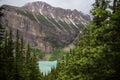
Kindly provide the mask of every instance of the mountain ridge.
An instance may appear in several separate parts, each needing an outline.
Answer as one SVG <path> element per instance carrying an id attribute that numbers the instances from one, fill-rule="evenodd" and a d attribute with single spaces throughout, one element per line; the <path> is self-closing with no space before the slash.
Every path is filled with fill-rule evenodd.
<path id="1" fill-rule="evenodd" d="M 13 33 L 15 33 L 15 30 L 19 29 L 20 35 L 23 35 L 24 41 L 26 43 L 31 43 L 29 44 L 43 51 L 49 53 L 53 52 L 54 50 L 62 48 L 68 45 L 73 42 L 76 38 L 77 36 L 82 34 L 83 27 L 89 25 L 90 21 L 90 16 L 86 15 L 83 14 L 76 10 L 65 9 L 52 7 L 52 6 L 44 2 L 32 2 L 34 3 L 29 3 L 24 6 L 20 7 L 16 7 L 7 5 L 1 6 L 4 8 L 3 12 L 4 14 L 4 18 L 3 16 L 2 21 L 3 25 L 9 27 L 13 29 Z"/>
<path id="2" fill-rule="evenodd" d="M 29 3 L 22 7 L 23 8 L 29 10 L 31 12 L 37 13 L 36 12 L 46 16 L 51 16 L 56 18 L 60 17 L 61 18 L 65 17 L 68 18 L 66 17 L 73 18 L 77 17 L 82 20 L 82 18 L 84 23 L 84 18 L 86 22 L 87 20 L 89 24 L 90 18 L 88 15 L 82 14 L 84 13 L 77 11 L 79 10 L 74 9 L 74 10 L 69 9 L 65 9 L 57 7 L 53 7 L 50 5 L 44 2 L 42 2 L 38 1 L 38 2 Z"/>

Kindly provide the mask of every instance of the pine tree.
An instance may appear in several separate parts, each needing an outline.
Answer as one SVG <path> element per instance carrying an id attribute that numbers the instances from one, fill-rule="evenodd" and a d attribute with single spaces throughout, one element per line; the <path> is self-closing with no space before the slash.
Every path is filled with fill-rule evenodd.
<path id="1" fill-rule="evenodd" d="M 27 47 L 26 58 L 26 62 L 29 62 L 31 54 L 30 56 L 30 47 L 29 43 Z"/>
<path id="2" fill-rule="evenodd" d="M 28 72 L 28 76 L 29 80 L 41 80 L 42 78 L 42 74 L 40 73 L 37 61 L 35 53 L 32 54 L 30 50 L 30 45 L 28 43 L 27 51 L 26 60 L 26 64 Z"/>
<path id="3" fill-rule="evenodd" d="M 2 62 L 1 66 L 2 64 L 1 68 L 2 72 L 2 76 L 3 78 L 1 79 L 9 80 L 13 80 L 13 75 L 12 75 L 13 73 L 13 69 L 12 69 L 14 65 L 13 64 L 14 57 L 13 54 L 13 47 L 12 34 L 11 33 L 13 32 L 10 31 L 8 36 L 8 32 L 6 31 L 4 39 L 4 42 L 2 48 L 3 49 L 2 54 L 2 59 L 1 57 L 2 61 Z"/>
<path id="4" fill-rule="evenodd" d="M 23 55 L 20 50 L 20 44 L 19 31 L 17 29 L 16 37 L 16 41 L 15 45 L 16 43 L 15 48 L 16 48 L 15 51 L 15 73 L 14 78 L 17 80 L 22 80 L 24 78 L 23 71 L 24 66 L 23 65 L 24 61 L 23 63 Z"/>
<path id="5" fill-rule="evenodd" d="M 3 15 L 2 11 L 3 9 L 4 8 L 0 7 L 0 45 L 1 45 L 4 35 L 5 29 L 6 28 L 2 27 L 1 18 Z"/>
<path id="6" fill-rule="evenodd" d="M 30 80 L 30 73 L 31 73 L 30 69 L 31 63 L 30 65 L 31 60 L 30 62 L 31 57 L 30 54 L 31 56 L 30 51 L 30 45 L 28 43 L 27 47 L 25 55 L 26 55 L 25 58 L 25 64 L 24 68 L 25 66 L 25 71 L 27 75 L 26 76 L 26 80 Z"/>
<path id="7" fill-rule="evenodd" d="M 30 68 L 31 71 L 30 76 L 30 80 L 41 80 L 42 78 L 42 74 L 40 72 L 37 61 L 36 56 L 34 53 L 31 59 L 31 64 L 32 66 Z"/>
<path id="8" fill-rule="evenodd" d="M 113 0 L 112 11 L 113 11 L 110 17 L 110 29 L 111 35 L 109 35 L 109 42 L 108 40 L 109 43 L 110 53 L 112 53 L 113 57 L 111 61 L 112 63 L 111 62 L 112 66 L 112 67 L 114 71 L 113 75 L 110 77 L 114 80 L 117 78 L 119 80 L 120 78 L 120 72 L 119 74 L 120 66 L 119 64 L 120 60 L 120 45 L 119 47 L 120 43 L 120 35 L 119 37 L 120 33 L 120 22 L 119 24 L 120 18 L 120 0 Z"/>
<path id="9" fill-rule="evenodd" d="M 2 10 L 4 9 L 1 7 L 0 8 L 0 66 L 1 64 L 0 69 L 0 79 L 2 79 L 0 80 L 5 79 L 5 73 L 4 68 L 5 70 L 4 66 L 6 62 L 5 63 L 4 54 L 4 50 L 5 50 L 3 45 L 4 39 L 4 35 L 5 29 L 2 25 L 1 20 L 2 15 L 3 16 Z"/>
<path id="10" fill-rule="evenodd" d="M 93 16 L 93 23 L 98 26 L 101 26 L 103 22 L 107 17 L 108 19 L 108 11 L 106 9 L 108 6 L 109 1 L 105 0 L 95 0 L 95 3 L 93 4 L 93 8 L 91 12 Z"/>
<path id="11" fill-rule="evenodd" d="M 6 52 L 5 51 L 6 55 L 6 58 L 7 64 L 6 68 L 7 66 L 7 72 L 8 70 L 7 74 L 8 78 L 7 76 L 7 80 L 13 80 L 13 69 L 12 69 L 14 66 L 14 54 L 13 49 L 14 51 L 14 45 L 12 35 L 12 30 L 10 29 L 9 33 L 7 34 L 9 34 L 6 39 L 8 40 L 6 41 L 7 43 L 5 50 Z"/>
<path id="12" fill-rule="evenodd" d="M 0 57 L 2 57 L 3 46 L 2 45 L 4 37 L 4 33 L 5 29 L 3 27 L 1 21 L 1 17 L 3 16 L 2 9 L 4 8 L 0 7 Z"/>
<path id="13" fill-rule="evenodd" d="M 112 80 L 119 80 L 119 72 L 118 72 L 120 69 L 119 61 L 120 55 L 119 57 L 120 49 L 119 45 L 120 43 L 120 37 L 118 36 L 120 31 L 119 31 L 120 29 L 118 27 L 120 26 L 119 22 L 120 17 L 119 13 L 120 11 L 119 7 L 120 1 L 118 0 L 114 0 L 113 2 L 113 6 L 115 10 L 114 9 L 112 14 L 111 12 L 108 8 L 110 4 L 109 5 L 109 1 L 103 0 L 96 0 L 95 5 L 94 3 L 94 8 L 92 12 L 94 17 L 93 16 L 93 21 L 92 25 L 85 30 L 85 33 L 80 42 L 78 47 L 77 47 L 73 56 L 69 57 L 68 63 L 70 64 L 65 65 L 64 63 L 63 66 L 58 76 L 58 80 L 64 80 L 68 79 L 75 80 Z"/>
<path id="14" fill-rule="evenodd" d="M 24 44 L 23 35 L 21 38 L 20 49 L 20 51 L 23 57 L 25 57 L 25 56 L 24 53 L 25 55 L 24 50 Z"/>

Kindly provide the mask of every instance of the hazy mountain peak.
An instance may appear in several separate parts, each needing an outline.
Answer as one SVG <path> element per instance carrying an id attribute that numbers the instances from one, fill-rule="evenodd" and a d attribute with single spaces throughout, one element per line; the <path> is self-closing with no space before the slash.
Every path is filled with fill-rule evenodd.
<path id="1" fill-rule="evenodd" d="M 56 7 L 52 7 L 52 6 L 44 2 L 31 2 L 33 3 L 29 3 L 22 7 L 6 6 L 2 6 L 5 7 L 4 14 L 4 16 L 2 20 L 3 21 L 3 25 L 6 26 L 10 27 L 14 30 L 18 29 L 19 30 L 21 35 L 23 35 L 25 43 L 26 42 L 31 44 L 29 45 L 31 45 L 40 49 L 43 51 L 48 52 L 53 52 L 55 49 L 62 48 L 70 44 L 75 42 L 75 41 L 79 39 L 80 36 L 78 35 L 82 34 L 82 28 L 83 30 L 84 26 L 89 25 L 90 21 L 90 17 L 85 15 L 81 12 L 76 10 L 64 9 Z"/>
<path id="2" fill-rule="evenodd" d="M 39 14 L 38 13 L 48 17 L 52 17 L 57 19 L 62 18 L 64 21 L 67 17 L 67 19 L 71 19 L 71 20 L 76 22 L 83 21 L 81 22 L 85 23 L 89 24 L 90 18 L 90 16 L 85 17 L 87 16 L 85 15 L 81 12 L 75 9 L 73 10 L 67 9 L 63 9 L 58 7 L 54 7 L 44 2 L 38 1 L 36 2 L 29 3 L 22 7 L 24 9 L 30 12 L 34 12 L 35 14 Z"/>
<path id="3" fill-rule="evenodd" d="M 35 1 L 37 2 L 31 2 L 24 5 L 23 7 L 31 7 L 32 6 L 36 7 L 40 7 L 40 8 L 45 6 L 46 7 L 51 7 L 51 5 L 50 5 L 45 2 L 39 1 Z"/>

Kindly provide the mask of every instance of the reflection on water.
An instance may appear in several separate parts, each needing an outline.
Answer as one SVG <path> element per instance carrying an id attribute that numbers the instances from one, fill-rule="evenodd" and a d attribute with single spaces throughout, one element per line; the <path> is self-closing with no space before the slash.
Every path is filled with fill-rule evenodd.
<path id="1" fill-rule="evenodd" d="M 40 71 L 44 74 L 42 75 L 47 75 L 50 71 L 51 73 L 51 68 L 56 68 L 57 64 L 57 61 L 39 61 L 38 64 L 39 62 L 39 67 Z"/>

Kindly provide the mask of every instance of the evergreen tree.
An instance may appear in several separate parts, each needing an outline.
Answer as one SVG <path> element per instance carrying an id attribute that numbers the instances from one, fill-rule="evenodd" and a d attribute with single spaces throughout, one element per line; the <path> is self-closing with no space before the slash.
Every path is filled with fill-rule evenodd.
<path id="1" fill-rule="evenodd" d="M 6 32 L 7 36 L 5 37 L 7 37 L 5 41 L 7 42 L 7 44 L 5 43 L 6 44 L 5 51 L 6 57 L 5 60 L 7 61 L 6 65 L 7 63 L 6 69 L 7 67 L 7 80 L 13 80 L 13 69 L 12 69 L 14 66 L 14 54 L 13 49 L 14 51 L 14 45 L 12 35 L 12 31 L 11 28 L 8 34 Z"/>
<path id="2" fill-rule="evenodd" d="M 11 28 L 10 30 L 5 32 L 5 36 L 4 33 L 5 29 L 0 25 L 0 66 L 1 64 L 0 69 L 0 80 L 42 80 L 42 76 L 39 71 L 39 69 L 37 65 L 37 62 L 36 55 L 31 55 L 30 46 L 28 46 L 27 52 L 25 48 L 24 50 L 24 46 L 23 37 L 22 37 L 20 41 L 20 37 L 18 29 L 16 35 L 16 40 L 14 43 L 13 38 L 12 32 Z M 0 9 L 0 20 L 1 18 L 1 7 Z M 27 54 L 27 56 L 24 55 Z"/>
<path id="3" fill-rule="evenodd" d="M 3 15 L 2 11 L 3 9 L 4 8 L 0 7 L 0 45 L 1 45 L 4 35 L 5 30 L 3 26 L 2 28 L 1 18 Z"/>
<path id="4" fill-rule="evenodd" d="M 30 61 L 31 61 L 31 65 L 32 65 L 30 68 L 31 71 L 30 76 L 30 80 L 42 80 L 42 74 L 40 73 L 37 61 L 36 56 L 34 53 L 33 55 Z"/>
<path id="5" fill-rule="evenodd" d="M 4 50 L 5 50 L 3 45 L 4 39 L 4 35 L 5 29 L 2 25 L 1 20 L 2 15 L 3 16 L 2 10 L 4 9 L 1 7 L 0 8 L 0 66 L 1 64 L 0 69 L 0 79 L 2 79 L 0 80 L 5 79 L 5 73 L 4 68 L 5 70 L 4 66 L 6 62 L 5 63 L 4 54 Z"/>
<path id="6" fill-rule="evenodd" d="M 108 11 L 106 10 L 108 6 L 109 0 L 108 1 L 106 0 L 95 0 L 95 3 L 93 4 L 93 8 L 91 12 L 93 16 L 93 23 L 99 27 L 100 26 L 101 26 L 104 21 L 104 20 L 108 18 Z"/>
<path id="7" fill-rule="evenodd" d="M 1 79 L 9 80 L 13 80 L 13 74 L 12 76 L 13 72 L 13 69 L 12 69 L 14 65 L 13 64 L 14 59 L 13 52 L 13 45 L 12 36 L 12 32 L 10 31 L 8 36 L 8 32 L 6 30 L 5 37 L 3 37 L 4 39 L 4 43 L 1 45 L 4 45 L 0 47 L 2 47 L 2 51 L 1 56 L 2 54 L 1 58 L 2 62 L 1 63 L 1 72 L 2 70 L 1 76 L 2 78 Z M 1 52 L 1 51 L 0 50 L 0 52 Z"/>
<path id="8" fill-rule="evenodd" d="M 26 62 L 28 63 L 30 59 L 30 55 L 31 57 L 30 52 L 30 47 L 29 43 L 27 47 L 26 58 Z"/>
<path id="9" fill-rule="evenodd" d="M 110 13 L 109 9 L 108 8 L 110 4 L 109 5 L 109 1 L 103 0 L 96 0 L 95 5 L 94 3 L 94 8 L 92 12 L 94 17 L 93 16 L 93 21 L 92 25 L 85 30 L 85 33 L 80 42 L 74 53 L 74 55 L 69 57 L 68 64 L 66 65 L 65 63 L 66 61 L 63 62 L 63 65 L 60 71 L 57 79 L 60 80 L 99 80 L 118 80 L 120 79 L 119 76 L 120 75 L 118 71 L 120 70 L 120 64 L 119 66 L 120 59 L 119 61 L 120 55 L 120 46 L 119 48 L 120 40 L 120 36 L 118 36 L 120 33 L 119 29 L 120 23 L 119 25 L 120 13 L 120 9 L 118 4 L 120 4 L 120 1 L 118 0 L 113 0 L 113 13 Z"/>
<path id="10" fill-rule="evenodd" d="M 23 57 L 25 57 L 25 56 L 24 53 L 25 55 L 24 48 L 24 44 L 23 35 L 21 38 L 20 49 L 20 51 Z"/>
<path id="11" fill-rule="evenodd" d="M 119 65 L 120 59 L 120 45 L 119 47 L 120 43 L 120 35 L 119 37 L 120 33 L 120 22 L 119 24 L 120 18 L 120 0 L 113 0 L 112 11 L 113 11 L 110 17 L 110 27 L 109 31 L 111 32 L 111 35 L 107 36 L 109 37 L 109 41 L 108 42 L 110 43 L 108 43 L 110 47 L 109 46 L 110 50 L 109 48 L 110 52 L 110 54 L 111 52 L 113 56 L 112 61 L 111 65 L 112 63 L 112 67 L 114 71 L 113 75 L 111 77 L 113 80 L 118 79 L 119 80 L 120 78 L 120 72 L 119 74 L 120 67 L 120 63 Z"/>
<path id="12" fill-rule="evenodd" d="M 23 60 L 23 55 L 20 50 L 20 44 L 19 31 L 17 29 L 16 37 L 16 41 L 15 45 L 16 43 L 15 48 L 15 73 L 14 71 L 15 75 L 14 76 L 15 80 L 22 80 L 24 77 L 23 71 L 24 73 L 23 68 L 24 68 L 23 63 L 24 63 Z"/>
<path id="13" fill-rule="evenodd" d="M 29 80 L 42 80 L 42 74 L 40 73 L 37 61 L 35 53 L 31 53 L 29 44 L 28 43 L 27 51 L 26 60 L 26 64 L 28 72 L 29 72 L 28 75 Z"/>

